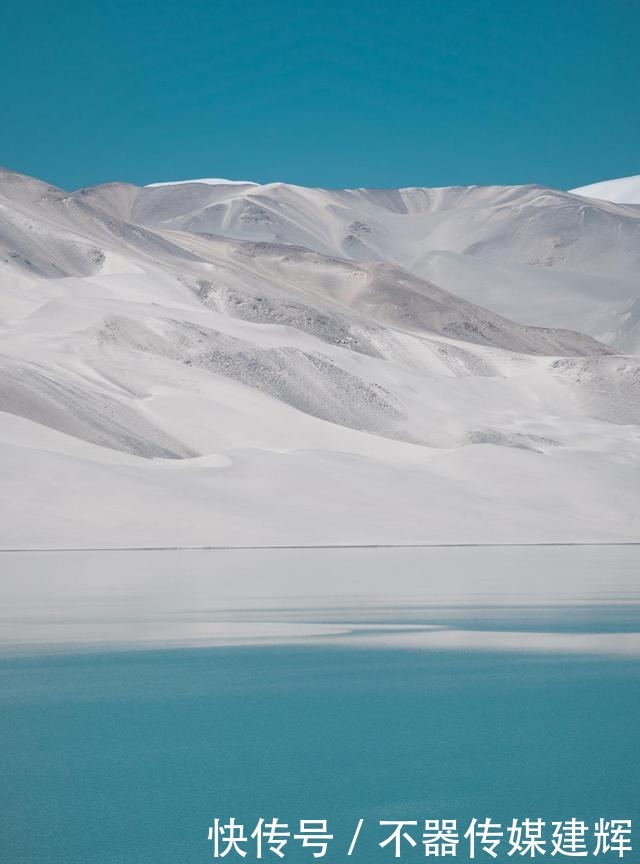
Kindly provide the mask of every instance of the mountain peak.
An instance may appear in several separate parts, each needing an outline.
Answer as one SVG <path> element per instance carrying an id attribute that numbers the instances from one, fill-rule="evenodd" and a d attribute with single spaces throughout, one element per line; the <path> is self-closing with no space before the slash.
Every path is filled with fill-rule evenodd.
<path id="1" fill-rule="evenodd" d="M 640 175 L 602 181 L 569 190 L 571 194 L 615 203 L 628 204 L 640 204 Z"/>

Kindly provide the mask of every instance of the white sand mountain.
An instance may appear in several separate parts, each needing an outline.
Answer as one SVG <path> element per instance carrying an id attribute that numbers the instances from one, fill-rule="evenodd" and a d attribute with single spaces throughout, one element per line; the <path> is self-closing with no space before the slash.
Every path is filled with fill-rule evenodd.
<path id="1" fill-rule="evenodd" d="M 379 190 L 321 190 L 281 184 L 208 185 L 189 183 L 142 189 L 114 184 L 81 191 L 79 197 L 109 211 L 112 215 L 158 230 L 175 230 L 220 235 L 231 239 L 299 245 L 327 255 L 359 261 L 390 262 L 469 301 L 528 324 L 579 329 L 622 350 L 640 350 L 640 332 L 628 318 L 628 305 L 640 295 L 640 207 L 606 202 L 536 186 Z"/>
<path id="2" fill-rule="evenodd" d="M 637 275 L 637 218 L 632 208 L 583 202 L 571 195 L 530 187 L 429 190 L 311 190 L 277 184 L 178 183 L 144 188 L 119 183 L 71 193 L 8 171 L 0 174 L 0 540 L 3 546 L 379 542 L 459 542 L 621 539 L 637 536 L 640 462 L 640 359 L 632 354 L 640 314 L 630 293 L 618 315 L 610 302 L 611 282 L 623 293 Z M 556 327 L 586 295 L 607 319 L 605 334 L 612 346 L 630 344 L 624 357 L 587 334 Z M 493 290 L 520 320 L 546 316 L 543 327 L 527 326 L 468 301 Z M 529 302 L 530 316 L 515 314 Z"/>

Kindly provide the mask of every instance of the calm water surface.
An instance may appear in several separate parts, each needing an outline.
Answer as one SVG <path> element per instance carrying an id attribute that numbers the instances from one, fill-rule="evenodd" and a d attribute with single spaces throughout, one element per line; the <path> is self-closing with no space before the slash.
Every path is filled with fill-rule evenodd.
<path id="1" fill-rule="evenodd" d="M 215 560 L 201 556 L 95 558 L 90 555 L 3 559 L 2 640 L 0 659 L 0 771 L 3 799 L 0 814 L 1 860 L 17 864 L 189 864 L 214 860 L 207 829 L 215 817 L 235 817 L 251 831 L 261 816 L 295 824 L 299 819 L 326 818 L 335 837 L 324 861 L 344 862 L 356 821 L 365 819 L 353 862 L 395 861 L 377 822 L 386 819 L 458 818 L 463 833 L 473 816 L 507 822 L 513 817 L 555 819 L 638 818 L 640 751 L 639 561 L 637 551 L 601 550 L 526 550 L 374 555 L 344 551 L 319 561 L 318 554 Z M 283 860 L 313 862 L 311 851 L 291 845 Z M 424 860 L 419 832 L 417 848 L 403 847 L 403 861 Z"/>

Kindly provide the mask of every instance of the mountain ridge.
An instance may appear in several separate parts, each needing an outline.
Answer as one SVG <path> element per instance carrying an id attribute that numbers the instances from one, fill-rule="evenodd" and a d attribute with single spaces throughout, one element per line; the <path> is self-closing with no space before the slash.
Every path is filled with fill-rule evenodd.
<path id="1" fill-rule="evenodd" d="M 624 539 L 638 534 L 640 359 L 633 352 L 639 318 L 624 275 L 601 276 L 611 265 L 634 274 L 635 250 L 626 248 L 637 221 L 628 206 L 584 204 L 573 195 L 531 187 L 452 187 L 442 190 L 307 190 L 282 184 L 252 187 L 183 183 L 149 188 L 117 183 L 71 192 L 7 171 L 0 172 L 0 443 L 2 545 L 50 543 L 55 537 L 104 545 L 170 537 L 177 545 L 217 542 L 367 542 L 381 537 L 397 542 Z M 576 329 L 550 326 L 559 297 L 571 308 L 600 291 L 607 301 L 593 301 L 612 346 Z M 539 326 L 519 322 L 495 307 L 534 308 L 536 292 L 549 317 Z M 552 264 L 513 264 L 502 255 L 537 257 L 547 236 L 558 239 Z M 559 254 L 566 247 L 586 273 L 570 271 Z M 467 250 L 428 252 L 444 238 Z M 469 300 L 474 294 L 500 300 L 492 310 Z M 592 235 L 612 223 L 616 229 L 594 246 Z"/>

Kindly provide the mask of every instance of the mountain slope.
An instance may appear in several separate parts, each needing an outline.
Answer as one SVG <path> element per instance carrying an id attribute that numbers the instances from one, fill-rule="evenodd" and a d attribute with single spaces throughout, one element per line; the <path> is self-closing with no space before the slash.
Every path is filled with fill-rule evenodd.
<path id="1" fill-rule="evenodd" d="M 326 255 L 359 261 L 392 262 L 414 275 L 438 284 L 443 254 L 455 258 L 463 269 L 447 267 L 445 288 L 479 305 L 529 324 L 580 329 L 597 338 L 610 338 L 614 348 L 640 350 L 640 344 L 625 327 L 625 306 L 637 297 L 640 266 L 640 209 L 535 186 L 511 187 L 451 187 L 439 189 L 355 190 L 308 189 L 284 184 L 240 185 L 185 183 L 137 190 L 117 184 L 80 191 L 77 195 L 123 218 L 160 230 L 216 234 L 230 239 L 302 246 Z M 480 274 L 493 270 L 490 280 L 473 277 L 476 265 Z"/>
<path id="2" fill-rule="evenodd" d="M 420 234 L 430 218 L 433 234 L 471 237 L 479 244 L 480 212 L 497 212 L 483 242 L 495 248 L 502 224 L 505 248 L 525 246 L 509 232 L 514 208 L 538 207 L 533 189 L 339 191 L 215 184 L 181 184 L 143 189 L 120 183 L 72 194 L 6 171 L 0 178 L 0 544 L 5 545 L 146 545 L 251 543 L 460 542 L 622 539 L 638 535 L 640 357 L 618 355 L 586 334 L 550 327 L 530 327 L 476 305 L 444 288 L 459 281 L 495 286 L 496 259 L 478 251 L 431 253 L 448 264 L 428 280 L 409 271 L 409 253 L 420 258 Z M 367 240 L 369 252 L 358 260 L 344 254 L 341 222 L 357 212 L 375 214 L 387 233 Z M 608 209 L 597 218 L 620 220 L 619 243 L 627 243 L 628 216 Z M 217 233 L 190 223 L 196 213 L 220 220 Z M 575 211 L 565 204 L 553 210 L 554 230 Z M 258 196 L 270 219 L 247 221 Z M 395 242 L 405 256 L 381 260 L 383 245 Z M 543 218 L 537 214 L 535 237 L 544 231 Z M 222 202 L 226 217 L 207 212 Z M 522 286 L 514 305 L 524 303 L 528 292 Z M 368 238 L 362 226 L 350 232 Z"/>

